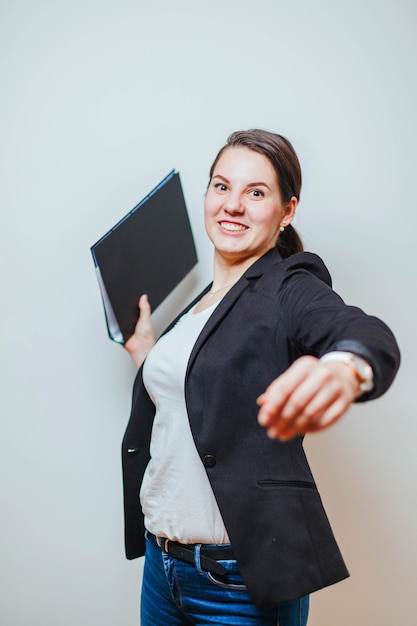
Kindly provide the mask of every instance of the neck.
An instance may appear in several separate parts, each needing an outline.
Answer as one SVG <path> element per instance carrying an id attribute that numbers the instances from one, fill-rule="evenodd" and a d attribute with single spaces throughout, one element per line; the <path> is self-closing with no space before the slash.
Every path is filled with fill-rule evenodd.
<path id="1" fill-rule="evenodd" d="M 230 287 L 237 282 L 250 266 L 254 264 L 263 254 L 234 262 L 221 256 L 215 251 L 214 255 L 213 282 L 210 292 L 213 293 L 222 289 L 226 289 L 226 287 Z"/>
<path id="2" fill-rule="evenodd" d="M 215 264 L 214 269 L 213 278 L 213 282 L 212 286 L 210 290 L 211 293 L 217 293 L 218 291 L 225 290 L 235 284 L 240 278 L 243 274 L 245 270 L 234 268 L 234 271 L 227 271 L 223 269 L 217 268 Z"/>

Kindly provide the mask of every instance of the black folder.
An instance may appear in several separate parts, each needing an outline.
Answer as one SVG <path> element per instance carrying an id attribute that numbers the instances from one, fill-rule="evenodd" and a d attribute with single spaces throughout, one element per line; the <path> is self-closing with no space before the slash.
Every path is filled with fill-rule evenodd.
<path id="1" fill-rule="evenodd" d="M 179 174 L 173 171 L 91 248 L 103 302 L 109 336 L 113 340 L 122 344 L 133 334 L 138 317 L 138 301 L 141 294 L 147 293 L 153 311 L 157 308 L 161 303 L 197 263 L 197 256 Z"/>

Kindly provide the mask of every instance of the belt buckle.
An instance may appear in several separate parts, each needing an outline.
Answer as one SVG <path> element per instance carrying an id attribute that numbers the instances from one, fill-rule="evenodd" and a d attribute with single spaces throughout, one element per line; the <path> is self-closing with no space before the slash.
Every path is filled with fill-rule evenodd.
<path id="1" fill-rule="evenodd" d="M 169 544 L 170 540 L 168 538 L 158 537 L 160 536 L 155 536 L 156 542 L 159 548 L 167 553 L 168 553 L 169 549 Z"/>

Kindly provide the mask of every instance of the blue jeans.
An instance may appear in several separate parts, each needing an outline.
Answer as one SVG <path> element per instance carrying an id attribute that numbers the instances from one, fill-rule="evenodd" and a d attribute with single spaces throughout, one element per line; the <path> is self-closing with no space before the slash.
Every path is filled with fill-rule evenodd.
<path id="1" fill-rule="evenodd" d="M 226 624 L 232 626 L 305 626 L 307 622 L 309 603 L 309 596 L 272 607 L 264 608 L 257 607 L 250 598 L 235 560 L 220 561 L 228 571 L 228 583 L 217 580 L 215 576 L 199 567 L 197 554 L 195 565 L 171 557 L 158 547 L 152 535 L 147 533 L 145 561 L 143 576 L 141 606 L 141 626 L 178 626 Z"/>

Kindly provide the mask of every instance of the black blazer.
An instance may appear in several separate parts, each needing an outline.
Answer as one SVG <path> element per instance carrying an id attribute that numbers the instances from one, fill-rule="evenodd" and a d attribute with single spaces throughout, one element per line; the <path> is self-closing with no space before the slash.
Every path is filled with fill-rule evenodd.
<path id="1" fill-rule="evenodd" d="M 399 351 L 393 335 L 384 323 L 355 307 L 347 306 L 331 288 L 330 275 L 321 260 L 311 253 L 300 253 L 283 260 L 274 248 L 253 264 L 220 302 L 201 332 L 192 351 L 186 372 L 185 393 L 189 421 L 197 449 L 208 476 L 249 593 L 257 605 L 270 605 L 297 598 L 347 577 L 348 573 L 335 540 L 302 447 L 302 436 L 285 443 L 268 438 L 264 428 L 258 425 L 256 397 L 299 356 L 307 354 L 318 357 L 332 350 L 351 351 L 365 358 L 374 369 L 375 389 L 360 398 L 361 401 L 378 397 L 389 387 L 399 366 Z M 132 412 L 123 443 L 123 465 L 125 496 L 125 533 L 127 558 L 134 558 L 144 554 L 143 519 L 139 501 L 139 492 L 144 472 L 150 457 L 149 446 L 155 408 L 144 387 L 140 369 L 134 385 Z M 201 297 L 202 293 L 186 310 L 190 309 Z"/>

